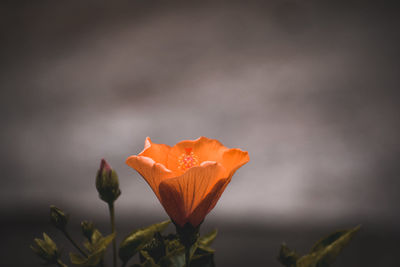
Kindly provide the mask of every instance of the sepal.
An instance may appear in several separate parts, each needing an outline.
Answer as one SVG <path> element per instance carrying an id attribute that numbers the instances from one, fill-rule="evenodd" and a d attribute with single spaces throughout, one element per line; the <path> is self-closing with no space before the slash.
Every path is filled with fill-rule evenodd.
<path id="1" fill-rule="evenodd" d="M 69 219 L 69 215 L 65 213 L 65 212 L 58 208 L 53 205 L 51 205 L 50 208 L 50 219 L 52 224 L 57 228 L 62 231 L 65 231 L 65 229 Z"/>
<path id="2" fill-rule="evenodd" d="M 59 261 L 60 255 L 60 253 L 56 245 L 52 239 L 45 233 L 43 233 L 43 239 L 35 238 L 34 240 L 35 244 L 30 246 L 32 247 L 31 248 L 35 254 L 36 254 L 45 261 L 46 264 L 55 264 Z"/>
<path id="3" fill-rule="evenodd" d="M 81 222 L 81 226 L 82 234 L 89 240 L 87 241 L 92 242 L 92 237 L 95 231 L 97 231 L 94 226 L 95 225 L 92 222 L 84 221 Z"/>

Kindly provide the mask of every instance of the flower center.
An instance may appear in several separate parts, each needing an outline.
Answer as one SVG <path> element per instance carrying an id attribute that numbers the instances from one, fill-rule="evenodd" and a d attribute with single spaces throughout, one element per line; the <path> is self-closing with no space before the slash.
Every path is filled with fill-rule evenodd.
<path id="1" fill-rule="evenodd" d="M 190 168 L 198 165 L 199 163 L 198 157 L 192 152 L 192 148 L 185 148 L 186 153 L 184 153 L 180 156 L 178 160 L 179 164 L 178 168 L 183 171 L 184 171 Z"/>

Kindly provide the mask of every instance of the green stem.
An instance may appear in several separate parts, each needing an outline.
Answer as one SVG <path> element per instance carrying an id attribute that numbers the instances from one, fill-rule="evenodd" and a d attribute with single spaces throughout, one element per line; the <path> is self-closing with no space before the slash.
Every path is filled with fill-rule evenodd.
<path id="1" fill-rule="evenodd" d="M 112 202 L 113 203 L 109 203 L 109 211 L 110 215 L 111 227 L 112 234 L 116 233 L 115 232 L 115 214 L 114 203 Z M 113 240 L 113 266 L 116 267 L 117 267 L 117 258 L 116 241 L 116 235 Z"/>
<path id="2" fill-rule="evenodd" d="M 200 225 L 194 227 L 189 223 L 187 223 L 183 226 L 175 224 L 177 233 L 181 244 L 185 247 L 185 259 L 186 267 L 189 267 L 190 263 L 191 247 L 197 242 L 199 235 L 199 229 Z"/>
<path id="3" fill-rule="evenodd" d="M 185 246 L 185 264 L 186 262 L 185 266 L 188 267 L 189 267 L 190 263 L 190 248 L 192 247 L 188 246 Z"/>
<path id="4" fill-rule="evenodd" d="M 87 257 L 87 255 L 78 245 L 71 237 L 67 231 L 65 230 L 62 231 L 66 237 L 72 244 L 83 256 Z"/>

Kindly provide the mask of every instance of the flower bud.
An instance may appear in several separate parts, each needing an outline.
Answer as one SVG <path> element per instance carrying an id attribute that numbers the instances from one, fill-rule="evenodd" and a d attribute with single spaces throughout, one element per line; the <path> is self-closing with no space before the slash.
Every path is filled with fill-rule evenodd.
<path id="1" fill-rule="evenodd" d="M 49 264 L 53 264 L 57 262 L 60 256 L 60 252 L 58 250 L 56 245 L 53 241 L 47 234 L 43 233 L 44 240 L 38 238 L 34 239 L 35 245 L 31 246 L 31 249 L 41 258 L 47 263 Z"/>
<path id="2" fill-rule="evenodd" d="M 121 193 L 119 186 L 118 178 L 117 174 L 103 158 L 101 161 L 100 168 L 97 173 L 96 182 L 96 187 L 99 193 L 99 196 L 101 199 L 109 204 L 111 204 L 118 198 Z"/>
<path id="3" fill-rule="evenodd" d="M 53 205 L 51 205 L 50 208 L 50 219 L 53 225 L 57 228 L 63 231 L 64 231 L 69 218 L 70 217 L 66 214 L 64 212 Z"/>
<path id="4" fill-rule="evenodd" d="M 82 222 L 81 223 L 81 227 L 83 235 L 91 242 L 92 240 L 92 236 L 95 229 L 94 224 L 92 222 L 84 221 Z"/>

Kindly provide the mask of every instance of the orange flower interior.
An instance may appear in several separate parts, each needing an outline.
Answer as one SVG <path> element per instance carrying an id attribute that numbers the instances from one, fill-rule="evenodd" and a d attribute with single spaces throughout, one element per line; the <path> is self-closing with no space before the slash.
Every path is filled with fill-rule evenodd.
<path id="1" fill-rule="evenodd" d="M 179 164 L 178 168 L 183 171 L 185 171 L 188 169 L 199 165 L 199 161 L 197 155 L 196 155 L 192 152 L 192 148 L 185 148 L 185 150 L 186 152 L 181 155 L 178 160 Z"/>

